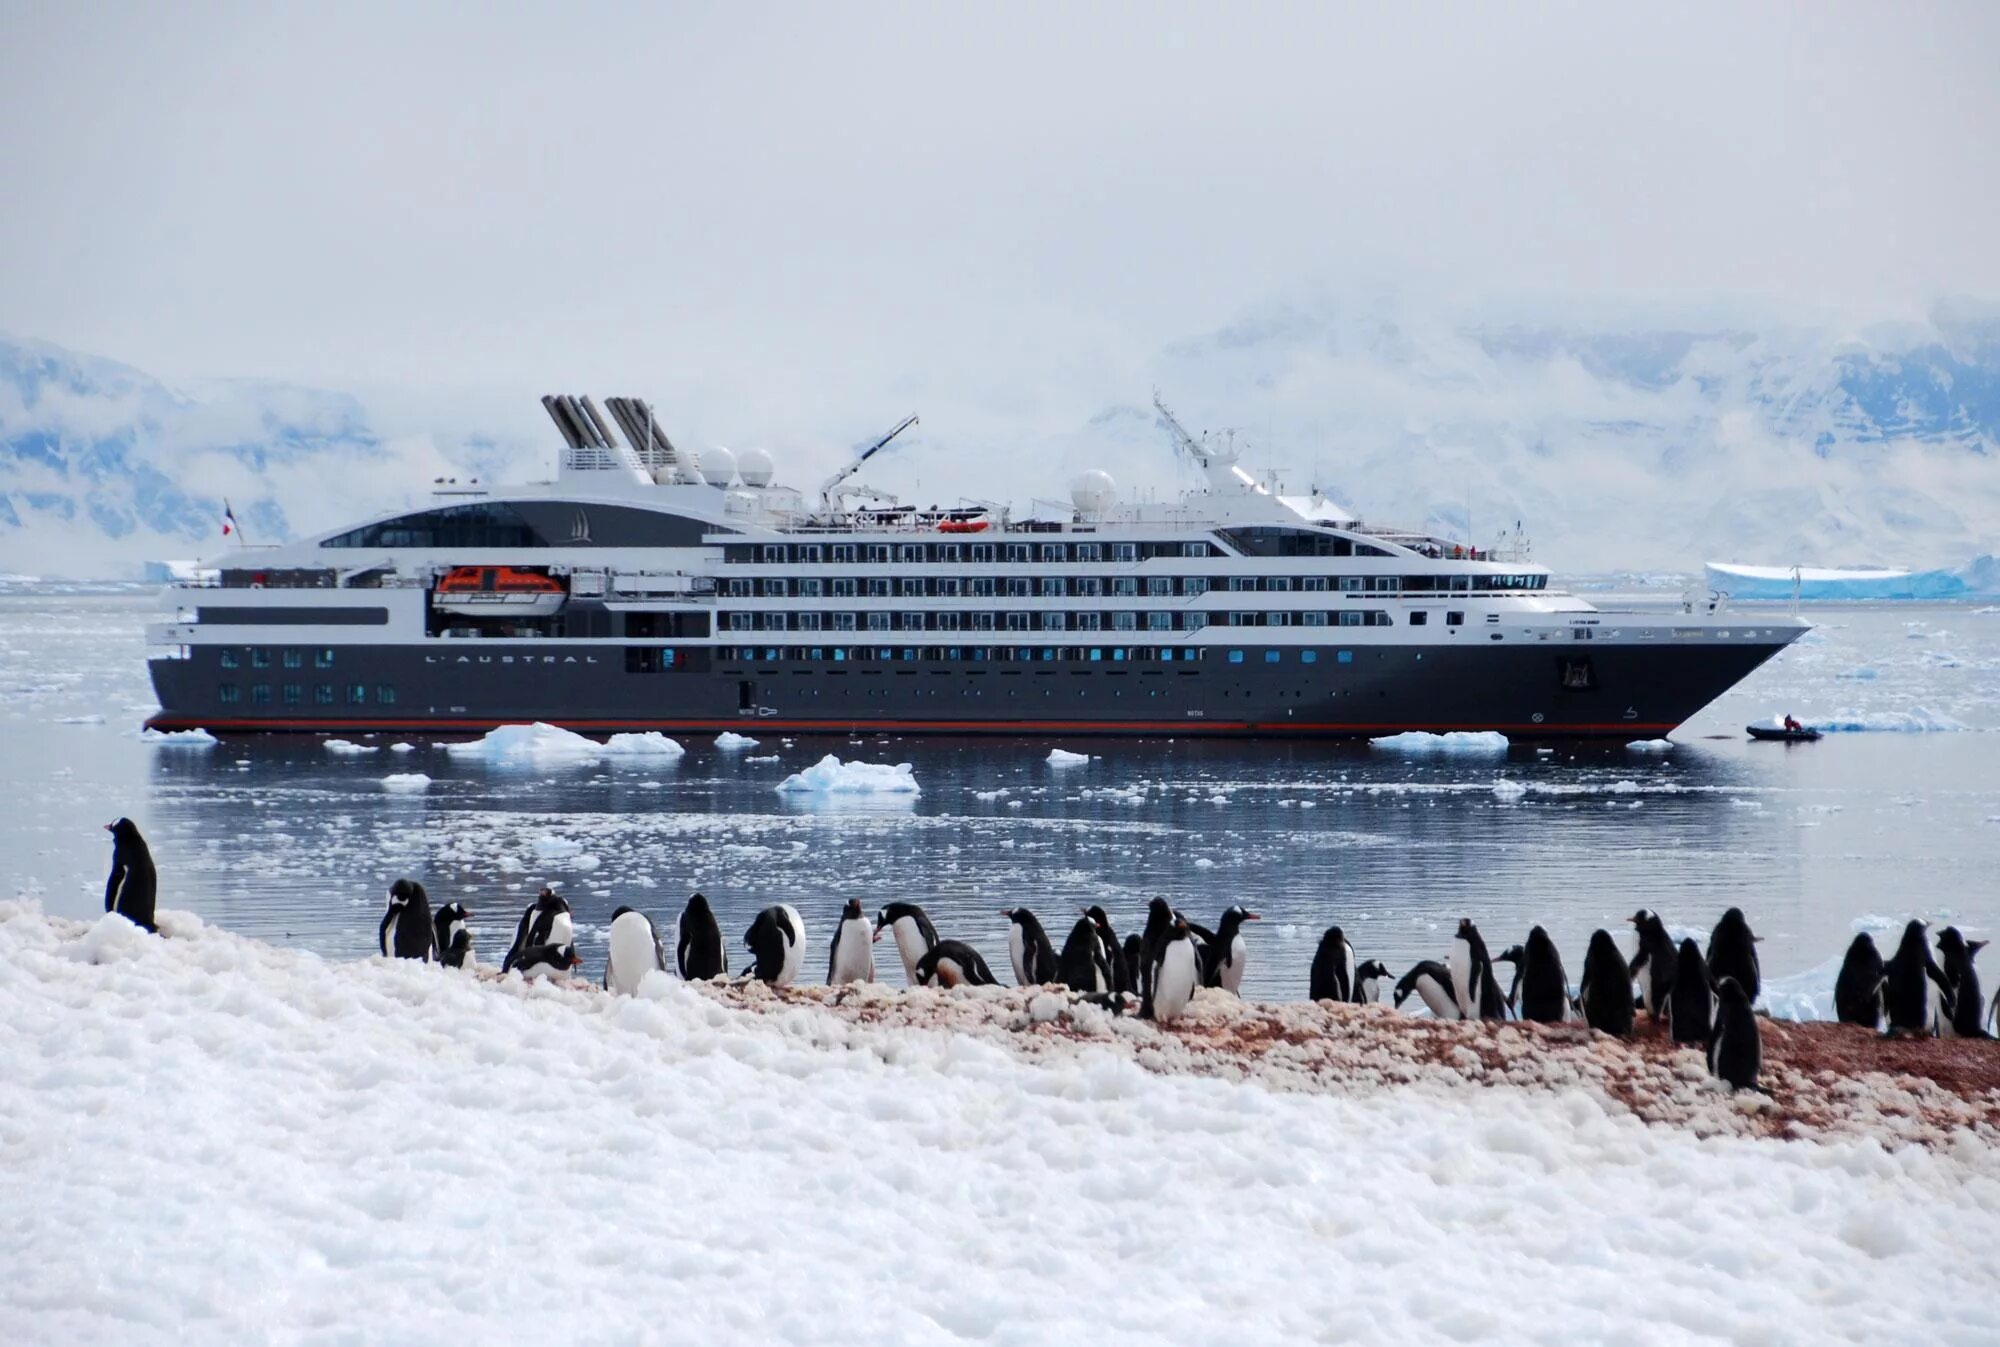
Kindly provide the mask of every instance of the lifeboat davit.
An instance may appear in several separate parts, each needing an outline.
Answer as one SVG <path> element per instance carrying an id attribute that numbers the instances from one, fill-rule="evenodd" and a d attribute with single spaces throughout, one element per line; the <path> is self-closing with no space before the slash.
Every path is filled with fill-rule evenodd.
<path id="1" fill-rule="evenodd" d="M 569 591 L 561 580 L 542 571 L 505 566 L 455 567 L 439 579 L 432 600 L 438 610 L 465 616 L 540 617 L 557 613 L 567 601 Z"/>

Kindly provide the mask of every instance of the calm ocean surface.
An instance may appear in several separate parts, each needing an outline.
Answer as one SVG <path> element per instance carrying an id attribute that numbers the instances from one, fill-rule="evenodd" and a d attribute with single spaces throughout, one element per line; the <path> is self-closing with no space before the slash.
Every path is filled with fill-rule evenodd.
<path id="1" fill-rule="evenodd" d="M 7 893 L 35 896 L 53 914 L 97 913 L 110 847 L 100 825 L 126 813 L 149 835 L 161 872 L 161 901 L 247 935 L 347 959 L 372 953 L 384 888 L 400 874 L 473 908 L 478 957 L 497 963 L 522 905 L 544 879 L 560 881 L 577 912 L 589 974 L 601 973 L 603 925 L 621 902 L 648 910 L 666 931 L 693 888 L 708 894 L 732 942 L 765 903 L 791 901 L 808 923 L 807 973 L 819 980 L 833 916 L 850 895 L 870 909 L 897 896 L 924 902 L 945 934 L 972 941 L 1008 981 L 1003 906 L 1032 906 L 1059 944 L 1080 903 L 1103 903 L 1123 933 L 1157 893 L 1205 921 L 1235 900 L 1257 909 L 1246 994 L 1300 997 L 1320 929 L 1340 923 L 1362 954 L 1392 966 L 1443 955 L 1458 917 L 1472 915 L 1495 951 L 1545 924 L 1576 975 L 1590 930 L 1655 906 L 1674 928 L 1706 928 L 1727 905 L 1742 905 L 1761 935 L 1767 975 L 1798 974 L 1836 959 L 1856 928 L 1924 914 L 1991 935 L 2000 908 L 2000 609 L 1904 605 L 1807 609 L 1817 630 L 1679 731 L 1665 754 L 1605 745 L 1426 758 L 1354 744 L 1099 740 L 935 740 L 796 736 L 731 753 L 698 736 L 679 760 L 518 768 L 453 759 L 422 737 L 363 739 L 383 752 L 335 756 L 316 738 L 247 738 L 199 751 L 141 743 L 137 727 L 154 705 L 143 662 L 153 590 L 16 585 L 0 592 L 0 845 Z M 824 755 L 913 765 L 922 794 L 838 803 L 777 793 L 775 783 Z M 1784 711 L 1842 730 L 1808 747 L 1747 743 L 1740 727 Z M 435 784 L 416 795 L 384 790 L 389 772 L 425 772 Z M 1083 766 L 1049 765 L 1053 745 L 1093 755 Z M 876 950 L 881 977 L 902 978 L 888 942 Z"/>

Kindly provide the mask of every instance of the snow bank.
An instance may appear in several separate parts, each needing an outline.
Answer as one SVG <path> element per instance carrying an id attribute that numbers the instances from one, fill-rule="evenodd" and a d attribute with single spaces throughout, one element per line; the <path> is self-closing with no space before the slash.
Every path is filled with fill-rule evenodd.
<path id="1" fill-rule="evenodd" d="M 1066 766 L 1086 764 L 1090 761 L 1090 755 L 1068 751 L 1058 748 L 1052 748 L 1046 760 L 1051 766 Z"/>
<path id="2" fill-rule="evenodd" d="M 328 739 L 323 742 L 324 751 L 336 756 L 359 756 L 373 754 L 380 751 L 377 746 L 364 746 L 342 739 Z"/>
<path id="3" fill-rule="evenodd" d="M 1632 741 L 1625 745 L 1627 751 L 1643 753 L 1669 753 L 1675 746 L 1672 740 L 1664 738 L 1657 738 L 1648 740 Z"/>
<path id="4" fill-rule="evenodd" d="M 1469 754 L 1504 753 L 1509 747 L 1509 740 L 1498 732 L 1450 732 L 1442 734 L 1413 731 L 1393 735 L 1373 738 L 1369 741 L 1373 748 L 1388 751 L 1422 755 L 1435 754 Z"/>
<path id="5" fill-rule="evenodd" d="M 1094 1036 L 1035 1062 L 979 1036 L 853 1024 L 813 1005 L 770 998 L 767 1014 L 745 1013 L 664 977 L 623 999 L 572 986 L 478 979 L 388 960 L 336 963 L 202 929 L 172 940 L 104 934 L 98 962 L 65 957 L 96 932 L 0 903 L 0 1104 L 15 1219 L 0 1223 L 0 1321 L 26 1342 L 264 1341 L 531 1342 L 582 1323 L 598 1341 L 770 1342 L 1219 1342 L 1519 1340 L 1576 1341 L 1993 1341 L 2000 1338 L 1999 1150 L 1982 1144 L 1888 1152 L 1873 1141 L 1772 1142 L 1646 1126 L 1579 1090 L 1384 1088 L 1361 1094 L 1315 1093 L 1142 1068 L 1121 1044 L 1179 1042 L 1144 1025 L 1079 1014 L 1040 991 L 989 998 L 1032 1036 Z M 982 1010 L 982 998 L 859 987 L 857 1004 Z M 522 1268 L 569 1299 L 523 1301 Z M 894 1248 L 897 1256 L 856 1262 L 857 1248 Z"/>
<path id="6" fill-rule="evenodd" d="M 842 761 L 837 755 L 828 754 L 811 767 L 787 777 L 774 788 L 780 792 L 830 794 L 893 794 L 914 796 L 920 792 L 910 763 L 892 765 Z"/>
<path id="7" fill-rule="evenodd" d="M 432 778 L 422 773 L 397 773 L 382 777 L 380 784 L 383 790 L 394 792 L 421 792 L 427 790 L 432 783 Z"/>
<path id="8" fill-rule="evenodd" d="M 685 753 L 684 747 L 677 741 L 659 732 L 613 734 L 602 746 L 604 756 L 618 758 L 678 758 Z"/>
<path id="9" fill-rule="evenodd" d="M 756 747 L 760 743 L 757 739 L 726 731 L 716 735 L 715 745 L 719 750 L 730 751 L 743 750 Z"/>
<path id="10" fill-rule="evenodd" d="M 191 748 L 211 748 L 219 742 L 216 737 L 204 729 L 195 728 L 185 730 L 164 732 L 152 729 L 144 729 L 138 737 L 141 742 L 168 747 Z"/>

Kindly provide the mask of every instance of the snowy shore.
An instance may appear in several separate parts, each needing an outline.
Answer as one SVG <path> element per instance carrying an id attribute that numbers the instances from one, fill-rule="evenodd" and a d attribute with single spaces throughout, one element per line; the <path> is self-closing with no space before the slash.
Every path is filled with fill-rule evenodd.
<path id="1" fill-rule="evenodd" d="M 1837 1026 L 1777 1026 L 1769 1040 L 1777 1103 L 1726 1099 L 1665 1052 L 1552 1031 L 1427 1025 L 1380 1010 L 1202 1003 L 1169 1033 L 1022 991 L 907 993 L 696 989 L 655 975 L 637 999 L 372 960 L 335 964 L 161 913 L 164 940 L 109 919 L 86 926 L 0 902 L 0 1230 L 0 1338 L 11 1343 L 162 1340 L 880 1342 L 1660 1341 L 1700 1337 L 1768 1343 L 2000 1337 L 2000 1149 L 1993 1146 L 1991 1090 L 1966 1077 L 1914 1088 L 1914 1111 L 1891 1110 L 1880 1081 L 1811 1065 Z M 1814 1087 L 1835 1114 L 1792 1117 L 1785 1094 Z"/>

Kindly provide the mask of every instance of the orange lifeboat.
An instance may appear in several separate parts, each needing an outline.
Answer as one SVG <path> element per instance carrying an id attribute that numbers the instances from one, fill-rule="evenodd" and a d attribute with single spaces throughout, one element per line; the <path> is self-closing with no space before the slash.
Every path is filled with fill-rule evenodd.
<path id="1" fill-rule="evenodd" d="M 980 517 L 979 519 L 950 519 L 942 521 L 937 526 L 939 531 L 945 533 L 976 533 L 984 531 L 989 527 L 989 521 Z"/>
<path id="2" fill-rule="evenodd" d="M 506 566 L 461 566 L 446 572 L 437 582 L 433 602 L 441 610 L 467 616 L 503 616 L 530 617 L 547 616 L 561 609 L 569 595 L 564 582 L 542 571 Z"/>

